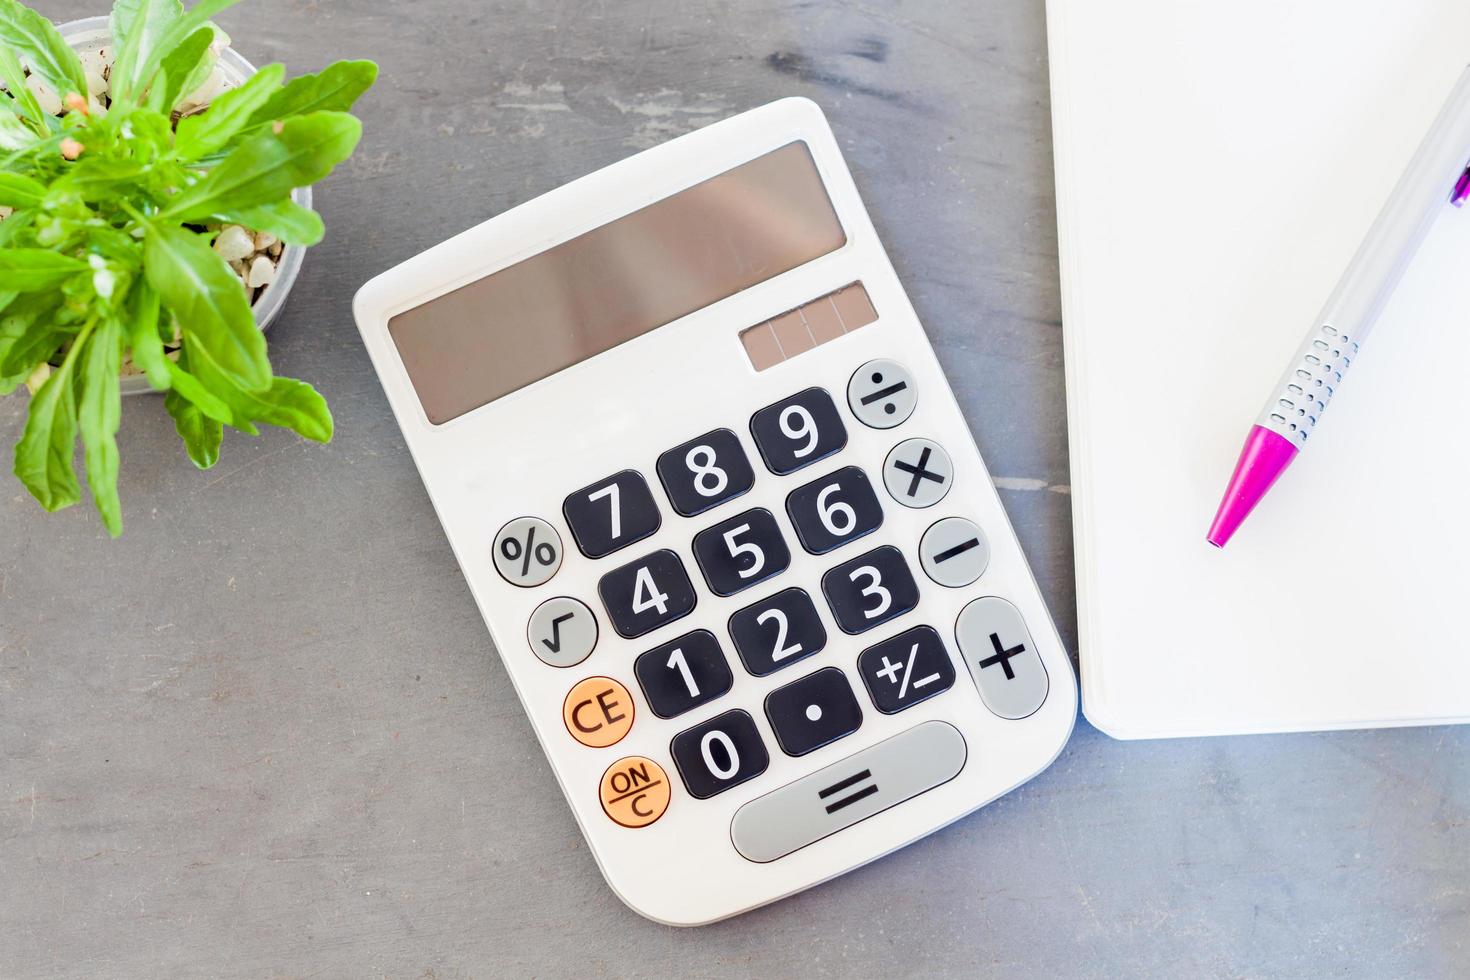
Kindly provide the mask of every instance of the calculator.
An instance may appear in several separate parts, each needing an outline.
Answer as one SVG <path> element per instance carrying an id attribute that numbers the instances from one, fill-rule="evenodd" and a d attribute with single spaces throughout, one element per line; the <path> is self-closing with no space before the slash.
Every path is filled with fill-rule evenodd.
<path id="1" fill-rule="evenodd" d="M 855 868 L 943 827 L 1035 776 L 1058 755 L 1077 712 L 1073 669 L 957 403 L 861 201 L 827 122 L 814 102 L 791 97 L 719 122 L 585 176 L 454 237 L 367 283 L 353 309 L 376 371 L 493 641 L 591 851 L 613 891 L 638 913 L 665 924 L 699 925 L 753 909 Z"/>

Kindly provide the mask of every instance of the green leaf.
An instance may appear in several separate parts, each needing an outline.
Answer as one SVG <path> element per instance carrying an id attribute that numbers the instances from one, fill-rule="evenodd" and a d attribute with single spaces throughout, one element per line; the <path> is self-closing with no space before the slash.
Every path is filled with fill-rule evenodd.
<path id="1" fill-rule="evenodd" d="M 121 185 L 134 185 L 149 169 L 147 164 L 139 160 L 84 156 L 68 167 L 62 176 L 53 182 L 47 195 L 48 203 L 60 203 L 70 196 L 90 201 L 112 196 L 110 192 Z"/>
<path id="2" fill-rule="evenodd" d="M 232 426 L 249 435 L 258 435 L 258 430 L 246 419 L 239 418 L 227 403 L 205 386 L 201 380 L 170 359 L 167 363 L 171 389 L 193 404 L 206 416 L 221 423 Z"/>
<path id="3" fill-rule="evenodd" d="M 186 117 L 178 123 L 175 146 L 180 156 L 187 160 L 193 160 L 219 150 L 238 132 L 242 129 L 252 115 L 280 86 L 285 74 L 284 65 L 272 64 L 263 68 L 237 88 L 225 92 L 215 99 L 204 113 Z"/>
<path id="4" fill-rule="evenodd" d="M 270 204 L 224 212 L 217 216 L 226 223 L 237 223 L 256 231 L 267 232 L 286 244 L 310 247 L 320 242 L 326 231 L 321 218 L 315 211 L 297 204 L 289 198 Z"/>
<path id="5" fill-rule="evenodd" d="M 91 328 L 90 324 L 72 345 L 61 366 L 55 370 L 31 399 L 25 429 L 14 450 L 13 471 L 46 511 L 55 511 L 74 504 L 80 499 L 80 488 L 71 462 L 78 424 L 74 381 L 78 354 L 85 345 Z"/>
<path id="6" fill-rule="evenodd" d="M 115 437 L 119 426 L 121 405 L 119 377 L 121 358 L 122 325 L 117 320 L 106 320 L 95 332 L 86 346 L 81 375 L 81 392 L 79 404 L 79 418 L 87 478 L 97 510 L 110 535 L 116 539 L 122 532 L 121 506 L 117 490 L 119 455 Z"/>
<path id="7" fill-rule="evenodd" d="M 268 126 L 271 122 L 320 111 L 347 111 L 367 89 L 371 87 L 378 75 L 378 66 L 370 60 L 338 61 L 319 73 L 300 76 L 291 81 L 254 114 L 249 125 L 252 130 Z"/>
<path id="8" fill-rule="evenodd" d="M 0 171 L 0 205 L 16 208 L 24 208 L 33 207 L 41 203 L 46 191 L 46 187 L 34 179 L 18 174 Z"/>
<path id="9" fill-rule="evenodd" d="M 5 86 L 17 112 L 32 124 L 27 128 L 35 135 L 43 135 L 49 132 L 45 114 L 41 109 L 35 95 L 25 84 L 25 74 L 15 53 L 6 44 L 0 43 L 0 80 Z M 21 145 L 11 149 L 22 149 Z"/>
<path id="10" fill-rule="evenodd" d="M 153 83 L 164 58 L 172 52 L 216 14 L 238 2 L 238 0 L 201 0 L 194 7 L 169 22 L 151 51 L 138 58 L 132 77 L 134 93 L 146 92 Z M 149 5 L 165 3 L 165 0 L 144 0 Z"/>
<path id="11" fill-rule="evenodd" d="M 154 390 L 167 390 L 170 386 L 168 367 L 170 363 L 166 355 L 158 330 L 160 310 L 160 300 L 157 292 L 145 281 L 138 284 L 130 297 L 127 313 L 129 318 L 127 327 L 128 341 L 133 362 L 145 374 Z"/>
<path id="12" fill-rule="evenodd" d="M 189 35 L 161 61 L 162 83 L 153 85 L 149 92 L 148 99 L 150 108 L 165 112 L 171 111 L 186 92 L 188 83 L 195 75 L 202 62 L 214 63 L 209 52 L 215 37 L 215 30 L 207 25 Z"/>
<path id="13" fill-rule="evenodd" d="M 7 291 L 30 292 L 52 288 L 81 272 L 87 271 L 89 267 L 87 263 L 48 249 L 38 248 L 6 248 L 0 251 L 0 288 Z"/>
<path id="14" fill-rule="evenodd" d="M 26 294 L 8 306 L 0 318 L 0 378 L 7 379 L 5 394 L 15 386 L 8 383 L 14 379 L 25 380 L 37 365 L 51 357 L 65 340 L 65 333 L 54 325 L 55 315 L 62 298 L 53 292 Z"/>
<path id="15" fill-rule="evenodd" d="M 62 38 L 50 21 L 14 0 L 0 0 L 0 41 L 36 75 L 60 96 L 73 92 L 85 95 L 88 90 L 82 65 L 76 53 Z"/>
<path id="16" fill-rule="evenodd" d="M 237 421 L 252 420 L 290 429 L 306 439 L 323 443 L 330 441 L 334 428 L 333 418 L 324 398 L 309 384 L 293 379 L 276 377 L 265 391 L 243 391 L 226 379 L 216 376 L 207 366 L 190 365 L 202 382 L 232 408 Z"/>
<path id="17" fill-rule="evenodd" d="M 200 236 L 180 228 L 154 224 L 149 226 L 144 241 L 144 261 L 147 280 L 180 324 L 192 360 L 207 365 L 246 390 L 262 390 L 270 386 L 271 376 L 264 337 L 258 328 L 241 284 L 226 262 Z"/>
<path id="18" fill-rule="evenodd" d="M 219 422 L 203 414 L 197 406 L 180 395 L 177 390 L 171 390 L 166 394 L 164 402 L 166 410 L 174 418 L 176 431 L 184 443 L 191 461 L 201 470 L 207 470 L 217 463 L 224 428 Z"/>
<path id="19" fill-rule="evenodd" d="M 202 220 L 218 212 L 262 205 L 286 198 L 297 187 L 310 185 L 326 177 L 336 165 L 350 156 L 361 137 L 361 123 L 353 117 L 341 112 L 318 112 L 285 121 L 277 134 L 267 129 L 238 146 L 200 180 L 173 197 L 162 216 L 184 221 Z"/>
<path id="20" fill-rule="evenodd" d="M 36 142 L 37 134 L 27 127 L 20 116 L 8 106 L 0 109 L 0 150 L 15 151 L 29 147 Z"/>

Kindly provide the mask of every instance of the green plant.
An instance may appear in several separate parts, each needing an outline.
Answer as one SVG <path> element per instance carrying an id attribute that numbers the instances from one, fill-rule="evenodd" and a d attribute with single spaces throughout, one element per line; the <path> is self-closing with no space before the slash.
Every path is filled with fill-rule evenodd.
<path id="1" fill-rule="evenodd" d="M 0 396 L 26 383 L 33 388 L 24 431 L 14 449 L 14 473 L 50 512 L 77 503 L 82 495 L 72 461 L 79 432 L 90 493 L 108 531 L 116 537 L 123 527 L 117 489 L 120 366 L 128 356 L 159 392 L 192 461 L 202 469 L 216 463 L 224 425 L 254 435 L 257 422 L 286 427 L 313 441 L 329 441 L 334 423 L 325 401 L 308 383 L 274 376 L 242 282 L 211 244 L 225 223 L 239 224 L 294 246 L 314 245 L 325 232 L 319 215 L 291 201 L 292 189 L 316 183 L 352 154 L 362 127 L 346 110 L 373 83 L 378 69 L 370 62 L 342 62 L 286 83 L 281 65 L 271 65 L 214 99 L 205 111 L 183 115 L 173 110 L 215 70 L 213 16 L 236 0 L 202 0 L 186 12 L 179 0 L 117 0 L 110 16 L 115 58 L 110 71 L 110 105 L 91 99 L 82 62 L 49 21 L 15 0 L 0 0 L 0 205 L 14 210 L 0 222 Z M 26 76 L 64 97 L 59 115 L 46 112 Z"/>

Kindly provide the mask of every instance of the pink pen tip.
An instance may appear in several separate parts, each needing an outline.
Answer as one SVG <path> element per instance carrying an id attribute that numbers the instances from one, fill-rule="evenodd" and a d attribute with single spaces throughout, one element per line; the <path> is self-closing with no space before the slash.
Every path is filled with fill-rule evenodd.
<path id="1" fill-rule="evenodd" d="M 1300 450 L 1286 438 L 1258 424 L 1251 429 L 1207 535 L 1207 542 L 1222 549 Z"/>

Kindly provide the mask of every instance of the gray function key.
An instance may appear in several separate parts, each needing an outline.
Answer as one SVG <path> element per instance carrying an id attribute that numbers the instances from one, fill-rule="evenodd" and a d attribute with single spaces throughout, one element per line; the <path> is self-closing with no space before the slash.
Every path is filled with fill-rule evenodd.
<path id="1" fill-rule="evenodd" d="M 906 368 L 894 361 L 886 359 L 877 359 L 863 364 L 849 381 L 847 394 L 850 410 L 859 421 L 872 428 L 886 429 L 895 427 L 909 418 L 917 404 L 915 381 Z"/>
<path id="2" fill-rule="evenodd" d="M 925 532 L 919 546 L 920 563 L 926 574 L 938 584 L 951 588 L 960 588 L 975 582 L 988 566 L 990 551 L 985 535 L 975 523 L 965 518 L 949 517 L 938 521 Z"/>
<path id="3" fill-rule="evenodd" d="M 912 508 L 926 508 L 938 503 L 948 493 L 954 477 L 953 464 L 947 452 L 935 442 L 925 439 L 915 438 L 903 441 L 891 451 L 884 464 L 883 479 L 889 494 L 899 503 Z"/>
<path id="4" fill-rule="evenodd" d="M 538 586 L 549 580 L 557 572 L 562 560 L 562 543 L 553 526 L 538 518 L 526 516 L 517 518 L 504 525 L 497 534 L 493 546 L 493 562 L 498 572 L 512 585 L 527 588 Z"/>
<path id="5" fill-rule="evenodd" d="M 554 667 L 570 667 L 580 663 L 590 655 L 598 640 L 598 628 L 596 620 L 590 609 L 577 599 L 563 596 L 546 600 L 532 613 L 527 630 L 528 641 L 535 655 L 543 662 Z"/>
<path id="6" fill-rule="evenodd" d="M 737 811 L 732 821 L 731 838 L 739 854 L 758 864 L 773 861 L 951 780 L 963 769 L 967 755 L 966 743 L 957 729 L 943 721 L 927 721 L 747 803 Z"/>
<path id="7" fill-rule="evenodd" d="M 956 624 L 957 643 L 986 706 L 999 717 L 1013 720 L 1028 717 L 1040 708 L 1049 690 L 1048 676 L 1040 656 L 1019 612 L 1011 603 L 996 597 L 986 597 L 972 601 L 961 611 Z"/>

